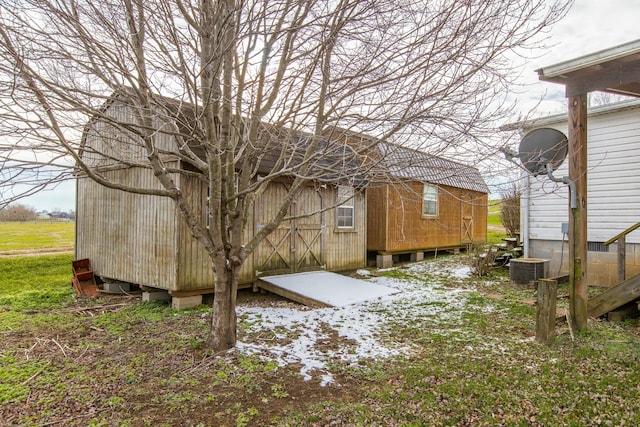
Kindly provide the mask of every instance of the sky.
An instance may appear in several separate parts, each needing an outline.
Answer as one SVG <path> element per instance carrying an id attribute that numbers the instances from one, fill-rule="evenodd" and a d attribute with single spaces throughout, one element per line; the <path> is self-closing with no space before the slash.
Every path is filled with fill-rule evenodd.
<path id="1" fill-rule="evenodd" d="M 16 202 L 33 208 L 38 212 L 45 211 L 50 212 L 63 211 L 61 212 L 75 211 L 75 194 L 76 190 L 75 181 L 65 181 L 50 189 L 41 191 L 34 195 L 22 199 Z"/>
<path id="2" fill-rule="evenodd" d="M 565 17 L 552 27 L 545 42 L 546 48 L 530 53 L 531 59 L 524 64 L 522 75 L 522 81 L 529 86 L 524 92 L 515 95 L 519 102 L 519 111 L 527 111 L 537 105 L 532 115 L 536 117 L 566 112 L 566 101 L 563 85 L 542 82 L 538 82 L 538 75 L 535 70 L 623 44 L 640 38 L 640 30 L 638 26 L 637 19 L 640 14 L 640 0 L 575 0 L 573 5 Z"/>
<path id="3" fill-rule="evenodd" d="M 517 99 L 520 111 L 526 112 L 535 106 L 538 107 L 530 114 L 535 117 L 566 112 L 566 102 L 563 85 L 539 82 L 535 70 L 625 43 L 640 38 L 637 21 L 640 11 L 640 0 L 576 0 L 566 16 L 551 29 L 545 42 L 546 48 L 530 52 L 528 56 L 532 58 L 522 65 L 521 78 L 526 87 L 519 89 L 513 96 Z M 52 190 L 43 191 L 21 202 L 38 210 L 61 210 L 66 211 L 75 209 L 75 184 L 65 183 Z"/>

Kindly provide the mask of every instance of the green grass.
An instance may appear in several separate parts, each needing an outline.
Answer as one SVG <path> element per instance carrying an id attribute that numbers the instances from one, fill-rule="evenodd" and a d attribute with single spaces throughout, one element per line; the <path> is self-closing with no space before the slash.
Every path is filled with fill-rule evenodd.
<path id="1" fill-rule="evenodd" d="M 506 235 L 508 234 L 498 231 L 487 230 L 487 243 L 492 244 L 497 244 L 504 243 L 502 239 L 508 236 Z"/>
<path id="2" fill-rule="evenodd" d="M 491 225 L 502 226 L 501 218 L 501 214 L 502 204 L 500 200 L 490 200 L 489 203 L 488 220 L 488 224 Z"/>
<path id="3" fill-rule="evenodd" d="M 14 257 L 0 258 L 0 309 L 19 310 L 36 310 L 70 302 L 73 296 L 73 290 L 70 285 L 71 275 L 71 264 L 74 257 L 70 254 L 58 255 Z"/>
<path id="4" fill-rule="evenodd" d="M 70 247 L 74 245 L 75 223 L 71 222 L 0 222 L 0 251 L 55 248 Z"/>
<path id="5" fill-rule="evenodd" d="M 64 307 L 74 300 L 74 293 L 70 285 L 72 255 L 32 256 L 0 258 L 0 338 L 6 334 L 19 333 L 27 334 L 31 331 L 39 331 L 55 327 L 61 335 L 77 328 L 66 317 L 54 314 L 37 312 L 41 310 L 49 310 Z M 29 379 L 39 375 L 46 370 L 48 363 L 41 359 L 34 359 L 18 354 L 5 353 L 0 345 L 0 405 L 25 399 L 30 392 Z M 36 339 L 28 345 L 38 345 Z"/>
<path id="6" fill-rule="evenodd" d="M 456 324 L 433 327 L 428 320 L 414 322 L 413 328 L 399 327 L 395 333 L 409 334 L 416 351 L 409 358 L 375 362 L 371 365 L 350 369 L 347 374 L 362 383 L 368 391 L 358 400 L 325 401 L 289 417 L 278 425 L 287 426 L 309 423 L 363 426 L 367 425 L 436 426 L 472 425 L 483 426 L 503 425 L 512 426 L 546 425 L 573 426 L 618 425 L 636 424 L 640 416 L 640 401 L 636 398 L 640 374 L 639 362 L 640 339 L 637 320 L 621 324 L 590 320 L 588 331 L 569 335 L 566 325 L 559 327 L 557 338 L 548 345 L 539 344 L 531 338 L 535 327 L 535 308 L 521 301 L 534 297 L 534 290 L 512 287 L 498 272 L 493 278 L 494 284 L 485 283 L 468 297 L 466 306 Z M 498 300 L 487 295 L 503 295 Z"/>
<path id="7" fill-rule="evenodd" d="M 589 330 L 570 335 L 565 324 L 557 328 L 558 335 L 548 346 L 535 342 L 535 307 L 523 301 L 535 299 L 535 290 L 510 285 L 507 270 L 493 270 L 485 278 L 440 277 L 439 272 L 455 266 L 456 257 L 439 258 L 439 270 L 429 274 L 398 268 L 383 274 L 399 280 L 438 282 L 445 288 L 460 289 L 454 315 L 442 319 L 429 314 L 429 301 L 425 301 L 424 314 L 411 315 L 400 307 L 386 307 L 389 322 L 381 333 L 410 349 L 402 356 L 386 359 L 361 360 L 356 364 L 338 362 L 331 368 L 338 385 L 325 387 L 301 379 L 298 365 L 280 366 L 276 361 L 238 351 L 215 357 L 201 345 L 208 332 L 209 318 L 206 307 L 177 312 L 165 304 L 133 303 L 105 309 L 112 303 L 106 295 L 97 300 L 75 296 L 69 285 L 71 255 L 0 258 L 0 418 L 10 425 L 33 426 L 56 423 L 60 425 L 183 425 L 187 419 L 191 425 L 270 425 L 277 426 L 328 425 L 379 426 L 466 425 L 547 426 L 636 425 L 640 415 L 638 388 L 640 381 L 640 323 L 637 319 L 619 323 L 589 320 Z M 254 341 L 273 339 L 267 324 Z M 94 311 L 72 311 L 77 308 L 96 307 Z"/>
<path id="8" fill-rule="evenodd" d="M 402 425 L 620 425 L 637 420 L 639 406 L 635 396 L 639 370 L 631 366 L 637 358 L 633 353 L 633 345 L 628 344 L 616 354 L 604 353 L 597 343 L 607 336 L 571 343 L 563 338 L 554 346 L 517 343 L 508 337 L 492 344 L 502 349 L 497 351 L 484 343 L 475 341 L 437 340 L 438 351 L 424 350 L 419 356 L 389 369 L 387 381 L 377 383 L 367 398 L 378 403 L 379 410 L 373 411 L 367 407 L 348 405 L 338 417 L 358 425 L 384 425 L 386 420 L 400 420 Z M 464 347 L 474 347 L 472 353 Z"/>
<path id="9" fill-rule="evenodd" d="M 501 200 L 489 200 L 489 208 L 487 221 L 488 225 L 487 236 L 487 243 L 496 244 L 503 243 L 502 239 L 508 235 L 500 228 L 496 227 L 502 227 L 501 214 L 502 205 Z"/>

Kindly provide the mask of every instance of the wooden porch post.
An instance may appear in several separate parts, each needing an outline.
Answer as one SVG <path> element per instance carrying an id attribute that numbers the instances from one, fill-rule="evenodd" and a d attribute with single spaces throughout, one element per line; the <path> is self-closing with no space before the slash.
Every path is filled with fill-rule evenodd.
<path id="1" fill-rule="evenodd" d="M 576 208 L 570 209 L 569 224 L 569 288 L 571 325 L 574 330 L 585 329 L 587 325 L 587 95 L 585 93 L 568 97 L 569 116 L 568 129 L 568 145 L 569 177 L 575 184 L 576 202 Z"/>
<path id="2" fill-rule="evenodd" d="M 544 343 L 550 342 L 554 336 L 555 332 L 557 293 L 557 280 L 551 279 L 538 279 L 536 315 L 536 341 Z"/>

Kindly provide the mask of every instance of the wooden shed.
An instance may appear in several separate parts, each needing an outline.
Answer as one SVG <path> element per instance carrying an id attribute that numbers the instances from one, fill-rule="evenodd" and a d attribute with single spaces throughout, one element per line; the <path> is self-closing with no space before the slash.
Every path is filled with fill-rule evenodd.
<path id="1" fill-rule="evenodd" d="M 194 239 L 171 199 L 164 197 L 138 194 L 105 187 L 80 173 L 77 182 L 76 258 L 90 258 L 95 275 L 106 279 L 133 283 L 150 290 L 156 289 L 165 290 L 174 298 L 213 293 L 214 277 L 209 257 L 201 243 Z M 324 182 L 312 182 L 304 188 L 300 196 L 292 205 L 289 214 L 293 219 L 281 224 L 246 260 L 242 268 L 241 286 L 248 287 L 263 275 L 325 269 L 335 271 L 359 268 L 366 265 L 365 232 L 365 192 L 351 187 Z M 137 126 L 132 108 L 115 97 L 105 104 L 103 115 L 89 122 L 83 136 L 83 160 L 114 182 L 148 188 L 161 188 L 151 170 L 127 165 L 126 159 L 139 161 L 144 158 L 144 147 L 111 123 L 127 123 L 131 126 Z M 247 239 L 274 215 L 276 203 L 287 193 L 289 181 L 286 176 L 269 184 L 256 199 L 245 231 Z M 175 124 L 158 121 L 157 148 L 165 153 L 162 158 L 167 168 L 188 169 L 190 165 L 171 153 L 177 152 L 179 145 L 170 129 L 175 129 Z M 182 192 L 187 195 L 195 208 L 205 210 L 208 186 L 205 182 L 187 174 L 176 173 L 174 178 Z M 354 196 L 341 206 L 337 199 Z"/>
<path id="2" fill-rule="evenodd" d="M 379 145 L 394 183 L 372 184 L 367 191 L 367 249 L 370 254 L 375 254 L 378 266 L 387 266 L 393 262 L 394 255 L 410 254 L 412 260 L 422 259 L 424 252 L 451 249 L 467 248 L 471 245 L 487 242 L 488 188 L 477 169 L 419 151 L 390 144 Z"/>
<path id="3" fill-rule="evenodd" d="M 362 151 L 363 145 L 371 147 L 369 159 L 363 162 L 369 163 L 369 185 L 367 189 L 367 250 L 369 260 L 375 260 L 379 268 L 391 266 L 394 260 L 422 260 L 425 252 L 466 248 L 472 245 L 486 242 L 487 236 L 488 197 L 489 190 L 479 171 L 475 168 L 421 151 L 382 141 L 374 141 L 368 136 L 342 130 L 340 135 L 351 145 L 356 146 Z"/>

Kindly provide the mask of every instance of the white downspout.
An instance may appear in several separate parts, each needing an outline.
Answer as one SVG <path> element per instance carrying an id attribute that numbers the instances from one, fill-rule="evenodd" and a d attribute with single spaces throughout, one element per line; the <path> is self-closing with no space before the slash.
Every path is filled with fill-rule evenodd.
<path id="1" fill-rule="evenodd" d="M 530 243 L 529 239 L 530 225 L 530 209 L 531 187 L 531 178 L 529 174 L 525 174 L 524 179 L 524 185 L 525 191 L 523 191 L 521 201 L 521 236 L 523 245 L 524 257 L 529 259 L 530 255 Z"/>

